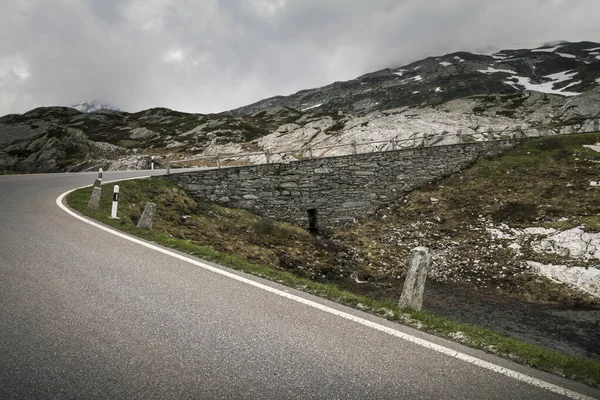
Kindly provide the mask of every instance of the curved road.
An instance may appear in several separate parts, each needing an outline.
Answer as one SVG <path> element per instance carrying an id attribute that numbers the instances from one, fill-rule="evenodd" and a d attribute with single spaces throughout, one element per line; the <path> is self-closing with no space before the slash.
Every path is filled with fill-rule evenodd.
<path id="1" fill-rule="evenodd" d="M 78 220 L 57 206 L 56 199 L 64 191 L 93 182 L 96 173 L 0 176 L 0 399 L 60 398 L 161 399 L 181 398 L 222 399 L 294 399 L 301 398 L 348 399 L 533 399 L 600 398 L 600 391 L 503 360 L 276 284 L 182 257 L 135 243 Z M 105 181 L 149 173 L 145 172 L 105 173 Z"/>

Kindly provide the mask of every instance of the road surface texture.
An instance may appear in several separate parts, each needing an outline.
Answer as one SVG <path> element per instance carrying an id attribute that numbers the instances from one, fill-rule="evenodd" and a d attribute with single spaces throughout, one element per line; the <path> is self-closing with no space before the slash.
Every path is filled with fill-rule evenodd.
<path id="1" fill-rule="evenodd" d="M 0 399 L 54 398 L 163 399 L 193 398 L 202 399 L 529 399 L 600 398 L 599 390 L 528 368 L 301 292 L 216 266 L 206 269 L 200 261 L 189 262 L 180 254 L 146 247 L 83 222 L 56 206 L 57 197 L 69 189 L 94 182 L 94 173 L 0 176 Z M 104 173 L 104 181 L 150 173 L 146 172 Z"/>

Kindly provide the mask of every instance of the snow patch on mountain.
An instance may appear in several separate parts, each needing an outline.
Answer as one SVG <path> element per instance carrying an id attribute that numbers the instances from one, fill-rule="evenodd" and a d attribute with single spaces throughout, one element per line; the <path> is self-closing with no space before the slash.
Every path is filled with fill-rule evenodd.
<path id="1" fill-rule="evenodd" d="M 501 69 L 497 69 L 490 67 L 489 67 L 485 70 L 479 70 L 477 71 L 484 74 L 501 73 L 516 74 L 516 72 L 511 70 Z"/>
<path id="2" fill-rule="evenodd" d="M 557 53 L 559 52 L 555 53 L 560 56 L 566 58 L 575 59 L 578 58 L 574 55 L 565 53 Z"/>
<path id="3" fill-rule="evenodd" d="M 558 49 L 563 46 L 562 44 L 554 47 L 548 48 L 541 48 L 530 50 L 533 52 L 554 52 Z"/>
<path id="4" fill-rule="evenodd" d="M 581 94 L 578 93 L 566 91 L 567 88 L 581 83 L 581 81 L 576 81 L 556 90 L 555 85 L 567 81 L 574 79 L 572 78 L 579 72 L 570 72 L 570 70 L 543 76 L 551 81 L 538 84 L 532 83 L 529 77 L 513 76 L 503 83 L 511 85 L 514 89 L 516 84 L 517 85 L 523 86 L 525 90 L 529 90 L 534 91 L 551 94 L 555 94 L 565 96 L 575 96 Z M 517 80 L 513 81 L 510 80 Z"/>
<path id="5" fill-rule="evenodd" d="M 98 101 L 93 101 L 89 102 L 85 102 L 75 103 L 68 106 L 77 110 L 84 113 L 90 113 L 102 110 L 122 111 L 118 108 L 110 105 L 103 104 Z"/>
<path id="6" fill-rule="evenodd" d="M 439 64 L 445 67 L 452 65 L 452 63 L 444 61 L 440 62 Z"/>
<path id="7" fill-rule="evenodd" d="M 302 109 L 301 111 L 303 111 L 303 112 L 308 110 L 317 108 L 323 105 L 323 103 L 320 103 L 313 105 Z"/>

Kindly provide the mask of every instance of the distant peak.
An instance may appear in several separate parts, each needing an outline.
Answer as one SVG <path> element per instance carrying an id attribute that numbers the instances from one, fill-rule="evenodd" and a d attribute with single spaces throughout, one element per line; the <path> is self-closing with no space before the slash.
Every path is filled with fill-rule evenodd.
<path id="1" fill-rule="evenodd" d="M 551 41 L 543 43 L 539 48 L 544 48 L 560 46 L 561 45 L 570 43 L 569 41 L 563 40 L 554 40 L 556 41 Z"/>
<path id="2" fill-rule="evenodd" d="M 122 111 L 118 108 L 110 105 L 104 104 L 98 101 L 87 101 L 71 104 L 69 107 L 73 108 L 81 112 L 86 113 L 90 113 L 95 112 L 101 110 L 107 110 Z"/>

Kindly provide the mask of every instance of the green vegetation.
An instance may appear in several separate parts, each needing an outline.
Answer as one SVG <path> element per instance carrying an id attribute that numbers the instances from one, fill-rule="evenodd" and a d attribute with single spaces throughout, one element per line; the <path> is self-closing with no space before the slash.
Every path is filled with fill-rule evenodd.
<path id="1" fill-rule="evenodd" d="M 443 276 L 437 278 L 443 282 L 459 282 L 461 286 L 491 291 L 498 294 L 533 302 L 575 306 L 598 306 L 597 299 L 563 285 L 556 284 L 529 272 L 526 267 L 526 260 L 565 265 L 593 266 L 593 260 L 575 260 L 555 254 L 539 254 L 532 251 L 529 242 L 523 243 L 519 253 L 508 247 L 514 240 L 503 239 L 493 240 L 487 230 L 491 227 L 522 228 L 533 227 L 567 229 L 582 226 L 589 232 L 600 232 L 600 206 L 598 189 L 588 183 L 600 179 L 600 153 L 582 146 L 600 142 L 600 133 L 549 137 L 528 141 L 499 157 L 482 160 L 467 170 L 416 190 L 380 212 L 377 216 L 334 234 L 334 238 L 348 247 L 358 249 L 361 262 L 357 267 L 361 279 L 373 282 L 391 282 L 398 273 L 397 267 L 409 258 L 410 249 L 417 244 L 427 246 L 444 256 L 436 261 Z"/>
<path id="2" fill-rule="evenodd" d="M 536 346 L 505 337 L 483 328 L 467 325 L 426 313 L 398 309 L 393 302 L 377 300 L 343 290 L 335 283 L 335 270 L 331 268 L 333 255 L 345 249 L 338 243 L 313 237 L 299 227 L 256 216 L 241 210 L 224 208 L 212 204 L 198 203 L 186 195 L 181 189 L 166 181 L 157 179 L 122 181 L 119 214 L 121 220 L 109 220 L 112 192 L 105 187 L 102 194 L 100 211 L 87 210 L 91 188 L 80 189 L 70 194 L 67 199 L 69 205 L 83 214 L 115 228 L 159 244 L 232 268 L 268 279 L 409 325 L 509 358 L 515 361 L 600 387 L 600 364 L 591 360 L 564 355 Z M 156 202 L 158 207 L 153 230 L 140 230 L 135 226 L 147 201 Z"/>

